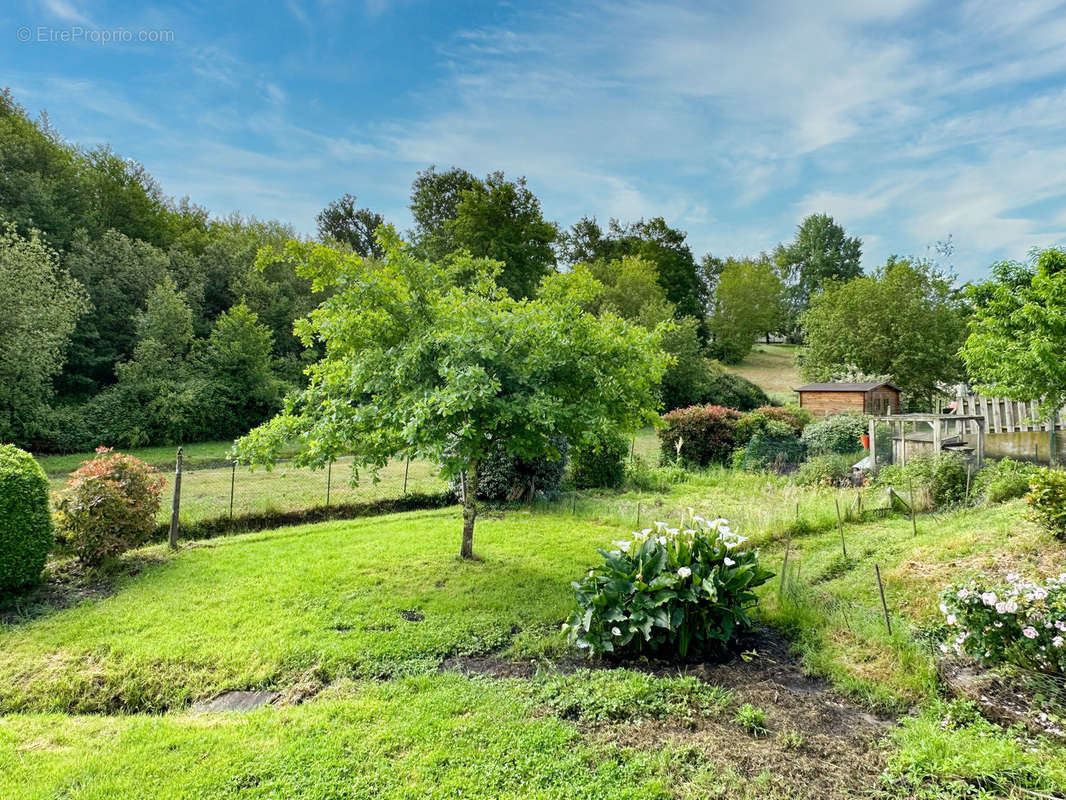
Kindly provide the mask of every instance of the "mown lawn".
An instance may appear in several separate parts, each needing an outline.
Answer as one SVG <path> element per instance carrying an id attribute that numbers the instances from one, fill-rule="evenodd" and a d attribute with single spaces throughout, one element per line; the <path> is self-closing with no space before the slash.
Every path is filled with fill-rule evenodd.
<path id="1" fill-rule="evenodd" d="M 603 797 L 851 797 L 852 790 L 794 786 L 790 764 L 803 762 L 808 778 L 822 771 L 845 774 L 859 757 L 872 796 L 951 798 L 1003 796 L 1015 785 L 1046 794 L 1066 791 L 1066 752 L 1045 743 L 1018 744 L 995 729 L 946 728 L 933 677 L 931 649 L 921 635 L 936 630 L 936 594 L 944 583 L 977 571 L 1048 571 L 1066 561 L 1066 547 L 1024 520 L 1020 503 L 919 517 L 917 537 L 904 517 L 845 526 L 849 560 L 842 559 L 833 501 L 851 499 L 851 492 L 800 490 L 777 478 L 710 471 L 657 496 L 644 493 L 583 497 L 575 509 L 485 511 L 474 541 L 482 561 L 458 560 L 459 518 L 454 509 L 290 528 L 184 545 L 176 555 L 156 546 L 128 555 L 126 565 L 140 571 L 118 579 L 113 594 L 0 627 L 0 797 Z M 595 550 L 631 529 L 629 502 L 639 503 L 647 521 L 697 510 L 736 518 L 738 528 L 760 544 L 766 564 L 779 571 L 787 545 L 795 579 L 778 600 L 778 579 L 763 587 L 761 616 L 793 634 L 804 662 L 871 710 L 924 710 L 887 736 L 881 748 L 841 751 L 850 733 L 804 745 L 808 732 L 782 708 L 771 708 L 775 731 L 765 739 L 750 738 L 731 718 L 748 687 L 710 688 L 710 709 L 677 677 L 586 677 L 553 684 L 553 664 L 566 653 L 559 625 L 571 606 L 570 582 L 596 560 Z M 281 705 L 242 714 L 192 712 L 189 704 L 228 689 L 272 689 L 282 693 Z M 535 664 L 544 676 L 492 678 L 438 671 L 446 658 L 489 654 L 505 663 Z M 884 632 L 872 571 L 880 564 L 895 633 Z M 616 717 L 644 704 L 655 719 Z M 726 714 L 713 724 L 690 720 L 703 714 Z"/>
<path id="2" fill-rule="evenodd" d="M 803 383 L 795 362 L 795 357 L 799 349 L 796 345 L 784 344 L 760 344 L 755 345 L 752 351 L 739 365 L 730 367 L 729 370 L 737 373 L 759 386 L 775 401 L 786 404 L 796 402 L 795 388 Z"/>

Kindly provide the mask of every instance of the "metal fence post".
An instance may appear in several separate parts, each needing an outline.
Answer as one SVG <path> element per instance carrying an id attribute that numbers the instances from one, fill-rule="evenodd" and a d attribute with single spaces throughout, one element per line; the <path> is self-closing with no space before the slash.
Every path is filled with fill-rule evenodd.
<path id="1" fill-rule="evenodd" d="M 410 461 L 410 453 L 408 453 L 406 457 L 405 464 L 405 468 L 403 488 L 403 494 L 406 498 L 407 493 L 408 477 Z"/>
<path id="2" fill-rule="evenodd" d="M 177 548 L 180 506 L 180 497 L 182 470 L 183 451 L 182 447 L 178 447 L 176 459 L 172 505 L 172 512 L 169 531 L 169 546 L 173 549 Z"/>
<path id="3" fill-rule="evenodd" d="M 886 601 L 881 577 L 879 567 L 879 565 L 875 564 L 875 573 L 881 601 L 883 609 L 886 626 L 889 635 L 892 635 L 892 630 L 889 612 Z"/>
<path id="4" fill-rule="evenodd" d="M 325 505 L 328 507 L 330 504 L 331 482 L 331 472 L 333 460 L 331 458 L 327 465 L 327 487 Z"/>

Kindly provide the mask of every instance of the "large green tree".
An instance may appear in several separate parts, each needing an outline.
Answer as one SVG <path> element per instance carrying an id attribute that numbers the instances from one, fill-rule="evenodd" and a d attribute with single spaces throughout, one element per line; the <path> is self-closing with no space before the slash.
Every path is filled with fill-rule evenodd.
<path id="1" fill-rule="evenodd" d="M 892 258 L 874 273 L 846 282 L 831 282 L 811 298 L 810 307 L 801 317 L 805 346 L 800 354 L 800 370 L 809 380 L 828 380 L 848 372 L 887 376 L 906 393 L 910 407 L 928 406 L 942 384 L 960 381 L 965 374 L 958 353 L 966 334 L 966 305 L 961 293 L 953 286 L 953 277 L 924 262 Z"/>
<path id="2" fill-rule="evenodd" d="M 727 259 L 717 275 L 709 320 L 709 327 L 714 339 L 710 349 L 723 363 L 736 364 L 743 360 L 751 350 L 757 337 L 780 329 L 784 321 L 784 287 L 769 257 L 764 255 L 754 259 Z"/>
<path id="3" fill-rule="evenodd" d="M 385 221 L 383 216 L 364 207 L 359 209 L 356 205 L 358 199 L 349 192 L 331 203 L 316 216 L 316 220 L 319 236 L 346 244 L 351 247 L 352 251 L 364 257 L 380 258 L 383 253 L 374 233 Z"/>
<path id="4" fill-rule="evenodd" d="M 69 339 L 77 319 L 87 308 L 83 287 L 59 267 L 57 255 L 33 233 L 27 239 L 19 235 L 11 222 L 0 226 L 0 377 L 0 440 L 7 442 L 28 443 L 41 434 L 47 424 L 47 409 L 53 393 L 52 379 L 61 369 Z"/>
<path id="5" fill-rule="evenodd" d="M 591 435 L 630 432 L 649 418 L 665 362 L 655 334 L 609 314 L 596 318 L 581 308 L 596 292 L 596 281 L 549 280 L 534 300 L 516 300 L 496 284 L 501 264 L 465 255 L 439 262 L 421 260 L 387 227 L 380 234 L 386 257 L 373 262 L 317 243 L 290 241 L 282 255 L 321 289 L 335 290 L 299 327 L 305 342 L 322 341 L 326 355 L 309 370 L 310 386 L 288 398 L 282 413 L 238 442 L 237 455 L 256 462 L 272 463 L 286 446 L 298 446 L 297 463 L 320 466 L 341 455 L 352 454 L 357 467 L 381 468 L 391 458 L 407 453 L 439 462 L 446 476 L 461 478 L 463 505 L 462 557 L 472 558 L 478 466 L 501 443 L 509 455 L 529 459 L 555 455 L 558 434 L 578 443 Z"/>
<path id="6" fill-rule="evenodd" d="M 1015 399 L 1039 401 L 1046 420 L 1066 405 L 1066 249 L 1052 248 L 1034 252 L 1028 263 L 1002 262 L 992 266 L 992 279 L 969 287 L 968 297 L 972 305 L 969 333 L 961 352 L 971 379 L 978 388 L 991 394 Z"/>
<path id="7" fill-rule="evenodd" d="M 802 221 L 791 243 L 778 245 L 773 254 L 779 271 L 788 288 L 788 332 L 794 340 L 800 338 L 799 318 L 808 307 L 811 297 L 827 280 L 846 281 L 862 274 L 861 262 L 862 242 L 859 237 L 849 237 L 843 228 L 829 214 L 811 214 Z"/>
<path id="8" fill-rule="evenodd" d="M 502 172 L 493 172 L 482 180 L 457 167 L 442 173 L 432 167 L 419 173 L 412 187 L 411 210 L 415 221 L 414 244 L 420 255 L 432 260 L 440 260 L 455 252 L 464 251 L 475 257 L 499 261 L 503 266 L 496 280 L 515 298 L 531 297 L 541 279 L 555 269 L 554 243 L 558 237 L 557 225 L 544 219 L 539 200 L 528 188 L 524 177 L 508 181 Z"/>
<path id="9" fill-rule="evenodd" d="M 667 300 L 672 303 L 678 317 L 689 316 L 701 321 L 700 331 L 701 339 L 706 339 L 706 331 L 702 324 L 707 308 L 707 284 L 686 240 L 687 234 L 683 231 L 670 227 L 661 216 L 624 225 L 615 219 L 610 220 L 607 231 L 603 230 L 594 218 L 585 217 L 574 224 L 563 238 L 562 251 L 565 258 L 571 264 L 601 260 L 618 260 L 625 256 L 637 256 L 653 264 Z"/>

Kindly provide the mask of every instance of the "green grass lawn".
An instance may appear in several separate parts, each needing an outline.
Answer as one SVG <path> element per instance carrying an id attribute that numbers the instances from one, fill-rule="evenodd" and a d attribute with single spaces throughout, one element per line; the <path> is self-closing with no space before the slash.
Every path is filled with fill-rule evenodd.
<path id="1" fill-rule="evenodd" d="M 841 559 L 834 500 L 850 500 L 853 493 L 793 488 L 780 478 L 710 470 L 661 494 L 583 495 L 575 509 L 486 511 L 478 522 L 474 547 L 483 560 L 464 563 L 457 558 L 460 522 L 455 509 L 289 528 L 189 544 L 173 555 L 158 546 L 127 555 L 124 563 L 139 570 L 118 579 L 113 594 L 0 626 L 0 797 L 399 797 L 851 797 L 786 781 L 789 760 L 848 772 L 847 756 L 803 744 L 805 730 L 786 731 L 787 717 L 767 739 L 752 739 L 735 720 L 743 698 L 711 686 L 697 699 L 688 678 L 590 674 L 560 681 L 550 667 L 565 651 L 559 626 L 573 601 L 568 583 L 596 561 L 595 550 L 634 527 L 628 517 L 639 503 L 646 518 L 675 519 L 689 507 L 728 517 L 762 547 L 764 562 L 778 571 L 787 541 L 798 587 L 778 600 L 778 580 L 763 587 L 762 618 L 793 632 L 804 662 L 872 709 L 923 709 L 885 742 L 886 784 L 869 787 L 892 797 L 968 798 L 1004 796 L 1017 786 L 1045 794 L 1066 792 L 1066 752 L 1038 742 L 1021 745 L 995 728 L 976 733 L 943 726 L 930 652 L 914 635 L 934 622 L 936 595 L 942 584 L 976 571 L 1061 571 L 1066 547 L 1024 520 L 1021 503 L 918 517 L 918 536 L 904 518 L 846 526 L 849 561 Z M 491 654 L 506 661 L 538 664 L 543 676 L 493 679 L 437 671 L 445 658 Z M 241 714 L 193 712 L 189 704 L 228 689 L 270 689 L 282 692 L 283 705 Z M 880 564 L 896 630 L 884 632 L 871 569 Z M 619 708 L 635 716 L 615 721 Z"/>
<path id="2" fill-rule="evenodd" d="M 785 344 L 760 344 L 756 345 L 740 365 L 728 368 L 761 387 L 772 400 L 785 404 L 796 403 L 796 396 L 793 390 L 803 383 L 795 363 L 795 357 L 799 348 L 795 345 Z"/>
<path id="3" fill-rule="evenodd" d="M 228 455 L 233 442 L 229 440 L 196 443 L 183 446 L 183 461 L 187 467 L 193 468 L 205 465 L 213 465 L 228 460 Z M 164 472 L 173 473 L 175 463 L 177 446 L 165 445 L 137 448 L 115 448 L 130 454 L 149 463 Z M 36 459 L 50 476 L 60 476 L 75 470 L 84 461 L 93 457 L 93 452 L 56 455 L 37 455 Z"/>

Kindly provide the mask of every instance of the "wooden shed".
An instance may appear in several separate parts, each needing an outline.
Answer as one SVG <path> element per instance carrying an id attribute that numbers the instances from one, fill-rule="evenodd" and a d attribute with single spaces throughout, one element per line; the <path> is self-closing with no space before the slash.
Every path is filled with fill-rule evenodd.
<path id="1" fill-rule="evenodd" d="M 865 382 L 859 383 L 827 382 L 825 383 L 812 383 L 795 389 L 799 396 L 799 405 L 807 410 L 815 416 L 824 416 L 844 412 L 854 412 L 881 415 L 900 413 L 900 389 L 887 382 Z"/>

